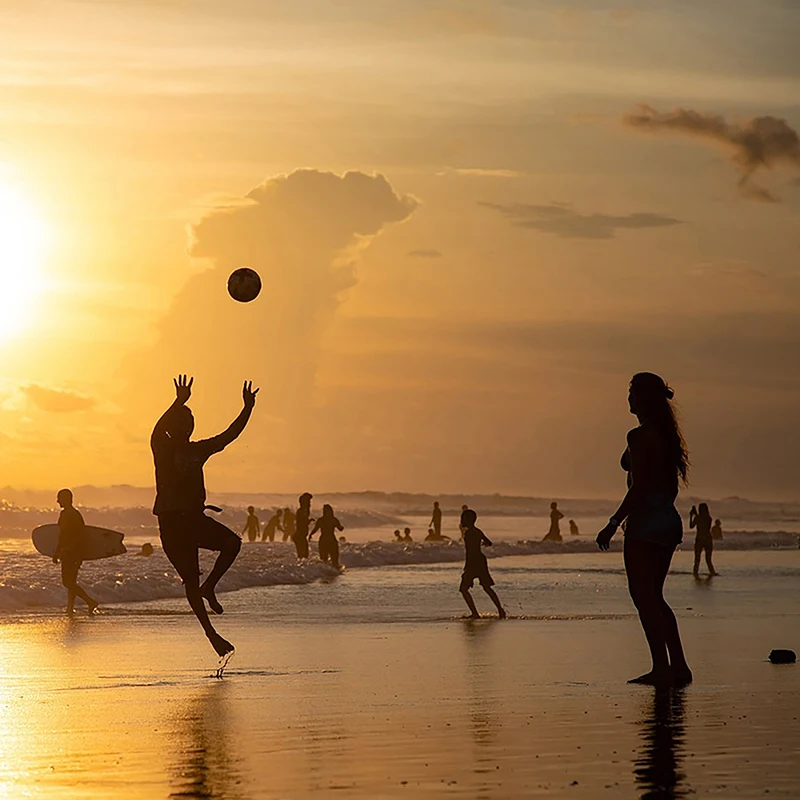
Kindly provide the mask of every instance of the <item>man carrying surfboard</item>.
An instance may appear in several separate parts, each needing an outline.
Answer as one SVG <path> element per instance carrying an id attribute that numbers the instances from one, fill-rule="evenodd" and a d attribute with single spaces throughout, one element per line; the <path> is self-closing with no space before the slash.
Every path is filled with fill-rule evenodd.
<path id="1" fill-rule="evenodd" d="M 73 492 L 67 488 L 58 491 L 57 502 L 62 509 L 58 519 L 59 533 L 58 545 L 52 559 L 55 564 L 61 563 L 62 582 L 68 593 L 67 611 L 70 615 L 74 613 L 74 605 L 76 597 L 80 597 L 86 603 L 90 614 L 94 613 L 98 606 L 98 602 L 88 595 L 77 582 L 78 573 L 84 556 L 85 523 L 81 513 L 73 506 Z"/>
<path id="2" fill-rule="evenodd" d="M 220 614 L 224 611 L 215 594 L 216 584 L 235 561 L 241 546 L 241 540 L 233 531 L 205 514 L 206 491 L 204 483 L 203 466 L 210 456 L 221 451 L 241 434 L 250 418 L 258 390 L 253 390 L 251 381 L 243 383 L 243 409 L 225 431 L 209 439 L 189 441 L 195 425 L 193 414 L 186 404 L 190 398 L 193 380 L 182 374 L 174 380 L 176 399 L 155 425 L 151 438 L 151 448 L 154 456 L 156 479 L 156 497 L 153 513 L 158 517 L 161 540 L 164 551 L 184 582 L 188 602 L 218 655 L 222 658 L 233 651 L 233 645 L 217 633 L 210 621 L 204 600 L 214 613 Z M 200 585 L 199 548 L 215 551 L 219 554 L 212 570 L 204 582 Z"/>

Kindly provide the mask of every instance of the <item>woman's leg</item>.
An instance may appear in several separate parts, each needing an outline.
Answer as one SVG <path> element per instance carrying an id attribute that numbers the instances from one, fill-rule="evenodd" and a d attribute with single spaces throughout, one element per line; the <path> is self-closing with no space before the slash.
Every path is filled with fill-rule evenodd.
<path id="1" fill-rule="evenodd" d="M 699 577 L 699 568 L 702 550 L 703 549 L 695 545 L 694 550 L 694 559 L 693 574 L 695 578 Z"/>
<path id="2" fill-rule="evenodd" d="M 669 655 L 669 660 L 674 682 L 680 685 L 684 685 L 692 682 L 692 673 L 687 663 L 683 649 L 676 617 L 663 595 L 664 584 L 668 574 L 674 549 L 654 545 L 656 569 L 655 577 L 661 618 L 663 635 Z"/>
<path id="3" fill-rule="evenodd" d="M 502 619 L 506 617 L 506 613 L 500 602 L 499 598 L 494 589 L 490 586 L 483 586 L 484 591 L 490 598 L 497 608 L 499 617 Z"/>
<path id="4" fill-rule="evenodd" d="M 713 546 L 713 541 L 706 546 L 705 552 L 705 558 L 710 577 L 718 574 L 713 566 L 712 560 Z"/>
<path id="5" fill-rule="evenodd" d="M 635 682 L 650 683 L 666 682 L 670 675 L 663 615 L 661 589 L 663 585 L 663 578 L 658 582 L 662 565 L 658 563 L 658 552 L 653 550 L 657 545 L 626 538 L 624 544 L 624 560 L 630 595 L 639 615 L 640 621 L 651 653 L 652 665 L 651 672 L 634 679 Z"/>

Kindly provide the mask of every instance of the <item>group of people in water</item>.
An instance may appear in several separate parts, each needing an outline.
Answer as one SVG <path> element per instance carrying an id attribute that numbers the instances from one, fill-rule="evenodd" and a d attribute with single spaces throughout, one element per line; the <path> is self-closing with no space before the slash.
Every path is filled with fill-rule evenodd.
<path id="1" fill-rule="evenodd" d="M 652 659 L 651 669 L 631 682 L 658 685 L 682 686 L 692 682 L 692 673 L 685 658 L 676 618 L 662 592 L 675 549 L 683 537 L 683 523 L 675 505 L 680 483 L 688 482 L 689 454 L 673 408 L 673 390 L 654 373 L 637 373 L 629 383 L 628 406 L 640 423 L 628 433 L 621 463 L 629 485 L 621 504 L 595 539 L 601 551 L 606 551 L 620 527 L 624 529 L 624 561 L 630 595 L 639 615 Z M 243 408 L 225 431 L 208 439 L 191 441 L 195 418 L 187 405 L 192 393 L 193 380 L 183 374 L 174 380 L 175 399 L 154 426 L 151 438 L 156 480 L 156 496 L 153 512 L 157 516 L 163 550 L 184 583 L 187 600 L 216 653 L 225 659 L 234 647 L 216 631 L 209 615 L 224 613 L 215 592 L 218 582 L 233 564 L 242 546 L 238 535 L 205 512 L 221 510 L 207 504 L 203 470 L 207 459 L 223 450 L 242 434 L 253 412 L 258 391 L 245 381 L 242 391 Z M 272 541 L 278 531 L 294 542 L 299 559 L 309 557 L 309 539 L 318 532 L 320 558 L 339 568 L 339 542 L 336 534 L 344 529 L 327 503 L 319 519 L 311 519 L 311 493 L 302 494 L 295 514 L 279 509 L 267 523 L 261 538 Z M 507 616 L 495 591 L 483 548 L 493 544 L 477 526 L 477 512 L 463 506 L 459 529 L 465 545 L 465 563 L 459 588 L 473 618 L 479 616 L 470 591 L 476 579 L 497 608 L 500 618 Z M 76 582 L 81 557 L 75 546 L 84 521 L 73 505 L 71 492 L 59 492 L 61 534 L 56 559 L 60 560 L 70 611 L 79 596 L 92 612 L 98 605 Z M 721 523 L 713 524 L 707 505 L 702 502 L 690 515 L 690 528 L 697 528 L 694 575 L 704 552 L 710 575 L 716 574 L 711 561 L 715 531 L 721 537 Z M 218 552 L 215 565 L 202 582 L 199 565 L 199 549 Z M 443 541 L 441 509 L 437 501 L 432 514 L 429 536 Z M 551 505 L 551 527 L 545 539 L 561 539 L 559 523 L 563 516 L 555 502 Z M 258 537 L 260 522 L 251 507 L 243 532 L 251 541 Z M 411 541 L 408 528 L 398 541 Z"/>

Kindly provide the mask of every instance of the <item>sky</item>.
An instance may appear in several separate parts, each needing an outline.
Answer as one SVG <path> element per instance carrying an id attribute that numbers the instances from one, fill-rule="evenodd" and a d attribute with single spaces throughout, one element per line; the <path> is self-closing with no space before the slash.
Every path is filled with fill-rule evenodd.
<path id="1" fill-rule="evenodd" d="M 628 428 L 627 383 L 637 370 L 658 371 L 674 388 L 693 463 L 691 492 L 706 497 L 800 498 L 800 374 L 797 369 L 800 322 L 800 8 L 794 0 L 641 0 L 635 3 L 558 0 L 29 0 L 0 4 L 0 485 L 39 488 L 86 484 L 152 484 L 149 430 L 173 398 L 172 376 L 193 374 L 197 436 L 216 434 L 239 412 L 244 378 L 262 387 L 253 421 L 241 440 L 206 467 L 212 491 L 384 490 L 610 496 L 625 489 L 618 462 Z M 237 305 L 225 292 L 227 275 L 241 265 L 257 269 L 265 286 L 255 302 Z"/>

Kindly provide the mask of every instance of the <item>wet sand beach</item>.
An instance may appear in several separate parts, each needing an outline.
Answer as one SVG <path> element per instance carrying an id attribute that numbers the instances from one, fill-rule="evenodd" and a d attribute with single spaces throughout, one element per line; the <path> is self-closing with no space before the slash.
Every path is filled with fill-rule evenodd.
<path id="1" fill-rule="evenodd" d="M 361 570 L 310 585 L 247 589 L 223 596 L 227 611 L 218 626 L 238 647 L 224 679 L 211 678 L 216 663 L 196 623 L 175 600 L 109 607 L 102 617 L 67 619 L 52 613 L 10 616 L 2 627 L 0 794 L 9 797 L 79 798 L 134 797 L 295 798 L 328 797 L 734 797 L 795 797 L 800 780 L 800 667 L 770 665 L 765 658 L 773 646 L 796 646 L 800 609 L 794 595 L 800 570 L 798 553 L 728 553 L 725 575 L 711 584 L 690 579 L 690 553 L 680 553 L 667 589 L 679 617 L 697 683 L 682 691 L 662 693 L 624 683 L 647 666 L 644 641 L 627 599 L 618 557 L 551 556 L 496 559 L 492 565 L 500 595 L 514 619 L 465 621 L 457 592 L 459 565 L 447 564 Z M 488 614 L 488 600 L 476 591 L 479 607 Z"/>

